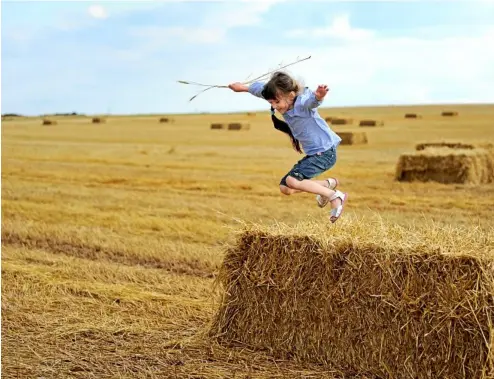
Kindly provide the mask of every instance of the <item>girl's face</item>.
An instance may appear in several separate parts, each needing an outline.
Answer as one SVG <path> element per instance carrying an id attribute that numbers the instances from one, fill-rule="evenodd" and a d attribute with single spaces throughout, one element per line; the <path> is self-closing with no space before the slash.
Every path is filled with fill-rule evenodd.
<path id="1" fill-rule="evenodd" d="M 289 94 L 280 94 L 277 98 L 276 100 L 268 100 L 268 101 L 272 107 L 280 113 L 283 114 L 287 112 L 293 105 L 295 94 L 294 92 L 290 92 Z"/>

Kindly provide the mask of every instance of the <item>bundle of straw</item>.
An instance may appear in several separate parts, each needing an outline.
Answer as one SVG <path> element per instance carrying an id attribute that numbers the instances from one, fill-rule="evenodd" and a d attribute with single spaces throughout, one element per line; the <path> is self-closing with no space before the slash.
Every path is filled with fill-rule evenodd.
<path id="1" fill-rule="evenodd" d="M 277 71 L 293 65 L 312 58 L 309 56 L 300 60 L 298 57 L 296 61 L 283 66 L 281 66 L 274 70 L 270 70 L 270 71 L 262 75 L 241 83 L 248 86 L 249 85 L 256 81 L 266 79 L 270 75 Z M 202 93 L 214 88 L 228 88 L 228 85 L 206 84 L 191 81 L 179 80 L 177 82 L 182 84 L 191 85 L 201 86 L 206 88 L 195 95 L 189 99 L 189 102 L 194 99 Z"/>

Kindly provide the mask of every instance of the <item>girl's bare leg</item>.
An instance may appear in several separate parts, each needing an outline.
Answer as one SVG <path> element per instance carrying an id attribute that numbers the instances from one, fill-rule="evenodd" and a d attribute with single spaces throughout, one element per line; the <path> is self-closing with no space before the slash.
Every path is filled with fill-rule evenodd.
<path id="1" fill-rule="evenodd" d="M 330 198 L 335 194 L 335 191 L 328 188 L 324 183 L 324 181 L 318 181 L 303 179 L 305 180 L 300 181 L 295 178 L 288 176 L 286 179 L 286 183 L 288 184 L 289 188 L 298 192 L 302 191 L 323 196 Z M 342 204 L 341 199 L 337 198 L 331 201 L 332 207 L 337 207 Z"/>

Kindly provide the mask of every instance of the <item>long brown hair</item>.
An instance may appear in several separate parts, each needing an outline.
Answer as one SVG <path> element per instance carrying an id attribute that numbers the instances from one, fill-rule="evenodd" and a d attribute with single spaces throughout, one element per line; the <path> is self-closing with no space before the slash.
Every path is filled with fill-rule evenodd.
<path id="1" fill-rule="evenodd" d="M 261 94 L 265 100 L 276 100 L 281 95 L 287 95 L 294 91 L 297 96 L 301 89 L 301 85 L 289 75 L 280 71 L 274 73 L 269 81 L 264 86 Z M 275 115 L 275 110 L 271 105 L 271 118 L 275 129 L 279 130 L 289 135 L 293 147 L 297 152 L 302 153 L 299 141 L 294 137 L 292 132 L 287 123 L 279 119 Z M 296 100 L 296 96 L 294 100 Z"/>

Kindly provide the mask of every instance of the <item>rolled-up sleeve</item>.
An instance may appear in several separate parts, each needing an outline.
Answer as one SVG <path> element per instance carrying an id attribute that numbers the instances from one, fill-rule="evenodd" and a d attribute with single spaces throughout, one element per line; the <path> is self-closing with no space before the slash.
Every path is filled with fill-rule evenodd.
<path id="1" fill-rule="evenodd" d="M 314 92 L 308 88 L 307 88 L 301 96 L 301 100 L 300 102 L 301 106 L 308 109 L 312 109 L 317 107 L 321 105 L 323 101 L 324 100 L 317 100 L 317 99 Z"/>
<path id="2" fill-rule="evenodd" d="M 262 98 L 263 98 L 261 94 L 264 87 L 264 83 L 260 82 L 254 82 L 248 86 L 248 92 L 257 97 Z"/>

